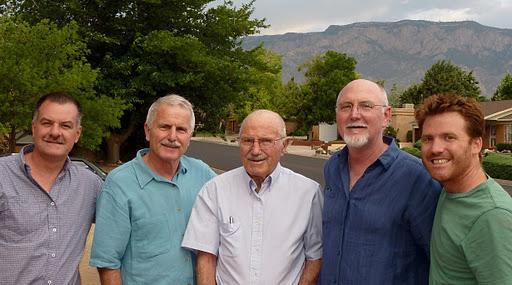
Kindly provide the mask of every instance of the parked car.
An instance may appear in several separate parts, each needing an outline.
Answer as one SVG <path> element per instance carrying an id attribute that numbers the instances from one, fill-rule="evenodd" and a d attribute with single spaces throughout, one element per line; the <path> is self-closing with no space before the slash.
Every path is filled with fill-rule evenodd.
<path id="1" fill-rule="evenodd" d="M 95 174 L 103 180 L 105 180 L 107 173 L 104 171 L 98 166 L 92 162 L 82 158 L 72 157 L 71 156 L 71 161 L 76 165 L 83 168 L 87 169 Z M 6 153 L 4 154 L 0 154 L 0 157 L 14 155 L 17 153 Z"/>

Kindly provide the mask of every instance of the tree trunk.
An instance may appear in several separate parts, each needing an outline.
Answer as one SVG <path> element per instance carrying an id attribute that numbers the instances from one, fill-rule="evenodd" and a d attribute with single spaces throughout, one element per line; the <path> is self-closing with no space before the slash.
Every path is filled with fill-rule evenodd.
<path id="1" fill-rule="evenodd" d="M 107 139 L 106 137 L 107 151 L 107 163 L 114 164 L 120 162 L 120 148 L 123 142 L 127 140 L 130 135 L 132 134 L 135 128 L 135 124 L 134 120 L 132 120 L 129 127 L 121 133 L 113 133 L 113 131 Z"/>
<path id="2" fill-rule="evenodd" d="M 9 153 L 17 152 L 16 151 L 16 131 L 15 127 L 11 127 L 11 130 L 8 139 L 9 148 L 8 149 Z"/>
<path id="3" fill-rule="evenodd" d="M 118 134 L 112 134 L 106 139 L 107 149 L 107 163 L 116 163 L 120 161 L 120 146 L 124 142 L 120 140 L 120 135 Z"/>

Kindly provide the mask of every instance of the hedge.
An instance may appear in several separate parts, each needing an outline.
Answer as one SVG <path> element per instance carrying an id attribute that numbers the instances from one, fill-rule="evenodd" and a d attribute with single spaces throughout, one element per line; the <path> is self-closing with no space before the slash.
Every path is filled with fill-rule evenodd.
<path id="1" fill-rule="evenodd" d="M 483 158 L 483 165 L 484 169 L 489 176 L 497 179 L 512 180 L 512 155 L 500 154 L 491 153 Z M 416 148 L 403 148 L 401 149 L 421 159 L 421 151 Z"/>

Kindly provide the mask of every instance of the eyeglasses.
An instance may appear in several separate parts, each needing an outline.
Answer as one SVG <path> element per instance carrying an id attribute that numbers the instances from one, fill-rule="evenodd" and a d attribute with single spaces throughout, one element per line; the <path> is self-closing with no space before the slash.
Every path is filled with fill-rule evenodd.
<path id="1" fill-rule="evenodd" d="M 257 139 L 250 137 L 241 137 L 240 139 L 240 143 L 242 146 L 249 147 L 253 147 L 256 141 L 257 142 L 258 142 L 259 147 L 262 148 L 270 148 L 274 146 L 276 142 L 281 140 L 285 138 L 286 137 L 276 138 L 278 139 L 265 138 L 261 138 Z"/>
<path id="2" fill-rule="evenodd" d="M 375 104 L 371 102 L 367 101 L 362 101 L 364 102 L 359 102 L 357 105 L 357 110 L 362 113 L 368 113 L 372 111 L 374 107 L 378 106 L 383 107 L 387 107 L 387 105 L 383 105 Z M 348 102 L 344 102 L 346 103 L 342 103 L 337 106 L 337 110 L 338 110 L 343 113 L 347 113 L 351 112 L 354 107 L 353 103 Z"/>

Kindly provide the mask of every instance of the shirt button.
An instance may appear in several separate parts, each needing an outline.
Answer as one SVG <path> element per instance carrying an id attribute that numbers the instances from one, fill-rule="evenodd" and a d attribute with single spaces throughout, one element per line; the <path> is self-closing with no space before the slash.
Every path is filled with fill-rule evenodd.
<path id="1" fill-rule="evenodd" d="M 50 205 L 53 206 L 56 204 L 53 202 L 51 202 Z"/>
<path id="2" fill-rule="evenodd" d="M 57 231 L 57 228 L 52 228 L 52 231 L 55 232 Z"/>
<path id="3" fill-rule="evenodd" d="M 53 253 L 52 252 L 51 257 L 55 257 L 56 255 L 57 254 Z"/>
<path id="4" fill-rule="evenodd" d="M 177 212 L 181 212 L 183 210 L 181 208 L 177 208 Z"/>
<path id="5" fill-rule="evenodd" d="M 48 284 L 52 284 L 52 281 L 50 280 L 47 281 Z"/>

